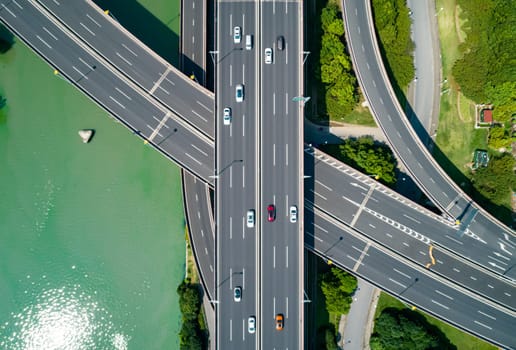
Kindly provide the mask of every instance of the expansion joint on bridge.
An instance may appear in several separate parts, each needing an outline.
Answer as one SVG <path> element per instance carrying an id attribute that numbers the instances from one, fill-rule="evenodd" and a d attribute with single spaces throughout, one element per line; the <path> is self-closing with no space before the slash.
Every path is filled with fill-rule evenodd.
<path id="1" fill-rule="evenodd" d="M 353 268 L 353 272 L 356 272 L 361 264 L 361 263 L 363 259 L 367 254 L 367 252 L 372 243 L 368 242 L 363 251 L 360 257 L 359 258 L 356 262 Z"/>
<path id="2" fill-rule="evenodd" d="M 372 194 L 375 189 L 376 185 L 376 184 L 373 183 L 370 188 L 367 194 L 361 204 L 351 223 L 350 224 L 351 227 L 355 227 L 354 226 L 365 206 Z"/>
<path id="3" fill-rule="evenodd" d="M 168 119 L 171 117 L 172 114 L 169 110 L 162 119 L 156 128 L 149 137 L 148 140 L 148 141 L 152 141 L 154 138 L 159 132 Z"/>
<path id="4" fill-rule="evenodd" d="M 458 201 L 458 200 L 461 196 L 460 192 L 448 205 L 446 208 L 447 213 Z"/>
<path id="5" fill-rule="evenodd" d="M 168 65 L 166 70 L 154 85 L 149 92 L 152 95 L 159 86 L 163 80 L 167 77 L 168 73 L 171 71 L 171 67 L 169 66 Z"/>

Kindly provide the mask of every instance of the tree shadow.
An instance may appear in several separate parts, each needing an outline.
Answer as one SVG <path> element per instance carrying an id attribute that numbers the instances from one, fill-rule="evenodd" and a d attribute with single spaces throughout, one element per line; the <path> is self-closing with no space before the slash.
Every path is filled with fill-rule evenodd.
<path id="1" fill-rule="evenodd" d="M 163 23 L 144 7 L 135 0 L 93 0 L 99 7 L 105 10 L 109 10 L 111 15 L 125 28 L 160 56 L 173 65 L 179 67 L 179 36 L 166 26 L 172 23 L 181 20 L 180 12 L 174 14 L 168 19 L 166 23 Z"/>
<path id="2" fill-rule="evenodd" d="M 4 54 L 10 50 L 14 44 L 15 42 L 15 38 L 13 34 L 6 28 L 1 24 L 0 25 L 0 54 Z"/>
<path id="3" fill-rule="evenodd" d="M 421 123 L 416 113 L 408 101 L 407 97 L 400 86 L 393 73 L 392 68 L 387 60 L 385 59 L 386 55 L 385 50 L 380 40 L 378 40 L 379 49 L 383 59 L 383 63 L 390 81 L 391 85 L 400 104 L 404 110 L 409 121 L 419 138 L 426 147 L 443 170 L 453 181 L 479 205 L 486 210 L 492 215 L 510 227 L 513 225 L 512 218 L 512 210 L 504 206 L 500 205 L 494 203 L 479 192 L 473 185 L 470 179 L 465 175 L 455 165 L 437 145 Z M 425 205 L 425 207 L 435 211 L 431 206 Z"/>

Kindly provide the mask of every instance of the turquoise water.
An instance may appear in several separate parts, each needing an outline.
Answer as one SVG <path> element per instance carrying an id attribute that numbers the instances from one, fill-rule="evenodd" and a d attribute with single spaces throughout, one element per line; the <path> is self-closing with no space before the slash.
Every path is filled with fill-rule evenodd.
<path id="1" fill-rule="evenodd" d="M 17 350 L 84 349 L 177 349 L 180 318 L 176 289 L 184 274 L 184 221 L 178 168 L 142 142 L 66 82 L 53 75 L 52 69 L 17 40 L 12 50 L 0 57 L 0 94 L 7 98 L 7 106 L 0 115 L 0 348 Z M 95 137 L 90 144 L 83 144 L 76 132 L 83 128 L 96 129 Z"/>

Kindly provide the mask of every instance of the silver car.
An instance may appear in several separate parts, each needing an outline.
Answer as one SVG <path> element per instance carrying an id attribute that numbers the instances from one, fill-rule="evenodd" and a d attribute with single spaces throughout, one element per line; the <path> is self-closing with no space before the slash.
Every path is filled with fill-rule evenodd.
<path id="1" fill-rule="evenodd" d="M 266 48 L 265 51 L 265 63 L 267 64 L 271 64 L 273 59 L 272 54 L 273 56 L 272 48 Z"/>
<path id="2" fill-rule="evenodd" d="M 230 125 L 231 123 L 232 116 L 231 113 L 231 109 L 227 107 L 223 109 L 223 124 L 226 125 Z"/>
<path id="3" fill-rule="evenodd" d="M 237 84 L 236 87 L 235 94 L 236 102 L 243 102 L 244 98 L 244 88 L 242 84 Z"/>

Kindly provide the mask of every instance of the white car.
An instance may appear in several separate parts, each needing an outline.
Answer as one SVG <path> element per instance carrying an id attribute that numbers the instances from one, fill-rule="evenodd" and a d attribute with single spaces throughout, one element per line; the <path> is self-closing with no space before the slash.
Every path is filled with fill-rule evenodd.
<path id="1" fill-rule="evenodd" d="M 251 209 L 247 211 L 247 227 L 249 228 L 253 228 L 255 224 L 255 211 Z"/>
<path id="2" fill-rule="evenodd" d="M 290 206 L 289 210 L 289 214 L 290 222 L 293 223 L 297 222 L 297 206 Z"/>
<path id="3" fill-rule="evenodd" d="M 241 27 L 239 26 L 235 26 L 233 30 L 233 36 L 234 42 L 235 44 L 239 44 L 241 41 Z"/>
<path id="4" fill-rule="evenodd" d="M 248 331 L 250 334 L 254 334 L 256 330 L 256 320 L 254 316 L 250 316 L 248 319 Z"/>
<path id="5" fill-rule="evenodd" d="M 231 113 L 231 109 L 227 107 L 223 109 L 223 124 L 226 125 L 230 125 L 231 123 L 232 116 Z"/>
<path id="6" fill-rule="evenodd" d="M 242 84 L 237 84 L 236 87 L 235 94 L 236 102 L 243 102 L 244 98 L 244 88 Z"/>
<path id="7" fill-rule="evenodd" d="M 273 53 L 272 48 L 266 48 L 265 51 L 265 63 L 267 64 L 271 64 L 273 59 L 273 56 L 272 58 Z"/>

